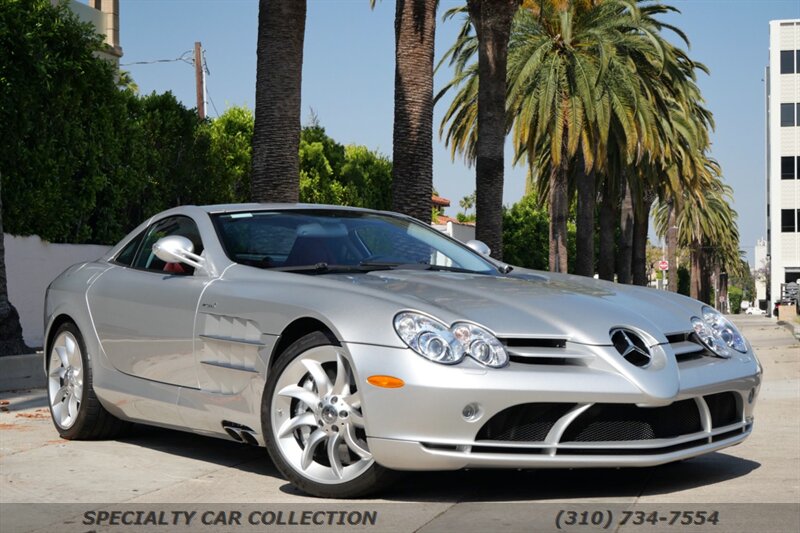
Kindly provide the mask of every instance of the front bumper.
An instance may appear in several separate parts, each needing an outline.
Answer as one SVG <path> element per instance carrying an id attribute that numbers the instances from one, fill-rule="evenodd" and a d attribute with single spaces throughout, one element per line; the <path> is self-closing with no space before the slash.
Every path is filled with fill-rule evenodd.
<path id="1" fill-rule="evenodd" d="M 666 346 L 662 355 L 665 363 L 645 370 L 614 360 L 619 357 L 611 347 L 582 347 L 593 355 L 592 361 L 565 365 L 513 363 L 502 369 L 487 369 L 469 360 L 452 367 L 429 362 L 410 350 L 347 343 L 363 398 L 362 406 L 370 449 L 377 463 L 397 470 L 449 470 L 465 468 L 592 467 L 654 466 L 711 452 L 742 442 L 752 431 L 754 406 L 760 383 L 760 368 L 753 353 L 726 360 L 708 357 L 679 364 Z M 406 384 L 400 389 L 384 389 L 365 383 L 370 375 L 391 375 L 402 379 Z M 524 419 L 542 406 L 553 406 L 545 421 Z M 468 404 L 478 416 L 464 417 Z"/>

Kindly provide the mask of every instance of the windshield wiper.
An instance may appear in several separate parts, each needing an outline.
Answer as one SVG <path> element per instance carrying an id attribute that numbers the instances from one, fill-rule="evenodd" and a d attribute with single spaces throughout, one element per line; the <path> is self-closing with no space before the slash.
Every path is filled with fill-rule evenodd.
<path id="1" fill-rule="evenodd" d="M 343 265 L 329 264 L 325 262 L 320 263 L 304 265 L 277 267 L 269 268 L 266 270 L 312 274 L 335 273 L 364 273 L 376 270 L 387 270 L 390 268 L 385 265 Z"/>
<path id="2" fill-rule="evenodd" d="M 488 272 L 477 271 L 458 267 L 439 265 L 424 263 L 408 263 L 386 262 L 376 262 L 362 261 L 359 265 L 364 267 L 377 268 L 382 268 L 392 270 L 418 270 L 441 271 L 486 275 Z"/>

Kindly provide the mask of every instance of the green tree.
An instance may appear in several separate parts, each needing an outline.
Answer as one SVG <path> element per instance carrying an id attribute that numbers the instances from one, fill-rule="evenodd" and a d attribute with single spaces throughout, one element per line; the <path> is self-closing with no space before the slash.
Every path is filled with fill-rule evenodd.
<path id="1" fill-rule="evenodd" d="M 301 133 L 300 152 L 300 202 L 354 206 L 388 210 L 391 206 L 392 164 L 387 158 L 364 147 L 355 145 L 344 146 L 337 142 L 326 134 L 324 128 L 315 123 L 304 128 Z"/>
<path id="2" fill-rule="evenodd" d="M 529 194 L 509 208 L 504 209 L 503 231 L 504 251 L 504 260 L 511 264 L 539 270 L 547 270 L 549 263 L 548 249 L 550 217 L 547 209 L 541 206 L 535 194 Z M 568 234 L 567 243 L 570 256 L 574 258 L 576 242 L 576 229 L 574 220 L 568 220 L 567 230 Z M 574 263 L 569 265 L 570 269 L 574 269 Z"/>
<path id="3" fill-rule="evenodd" d="M 212 193 L 215 202 L 246 202 L 250 197 L 250 175 L 252 163 L 252 141 L 254 125 L 254 119 L 252 111 L 245 107 L 233 106 L 224 111 L 219 117 L 201 124 L 197 131 L 198 145 L 206 144 L 208 149 L 206 174 L 211 182 L 206 185 L 213 187 Z"/>
<path id="4" fill-rule="evenodd" d="M 261 202 L 297 202 L 299 192 L 299 172 L 300 110 L 304 36 L 307 5 L 306 0 L 259 0 L 255 119 L 253 139 L 251 192 L 253 200 Z"/>
<path id="5" fill-rule="evenodd" d="M 0 11 L 0 133 L 4 141 L 0 144 L 0 172 L 3 177 L 5 230 L 17 234 L 36 233 L 49 240 L 82 240 L 90 238 L 92 230 L 87 218 L 95 204 L 97 194 L 107 183 L 109 162 L 121 150 L 114 132 L 124 118 L 124 108 L 119 100 L 112 65 L 93 56 L 103 45 L 90 24 L 81 23 L 63 3 L 54 5 L 45 0 L 5 0 Z"/>

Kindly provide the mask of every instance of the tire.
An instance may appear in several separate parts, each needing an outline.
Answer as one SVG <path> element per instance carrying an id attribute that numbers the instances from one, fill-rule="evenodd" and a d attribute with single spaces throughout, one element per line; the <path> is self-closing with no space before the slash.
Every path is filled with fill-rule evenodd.
<path id="1" fill-rule="evenodd" d="M 77 326 L 72 323 L 64 323 L 57 330 L 50 345 L 47 360 L 47 379 L 48 401 L 53 422 L 60 436 L 69 440 L 88 440 L 112 438 L 120 435 L 130 424 L 120 420 L 106 411 L 100 403 L 93 390 L 93 379 L 91 366 L 83 338 Z"/>
<path id="2" fill-rule="evenodd" d="M 339 346 L 321 332 L 313 332 L 299 339 L 280 354 L 274 366 L 269 372 L 262 403 L 262 429 L 269 455 L 280 472 L 294 485 L 309 495 L 328 498 L 355 498 L 379 491 L 393 480 L 394 473 L 376 463 L 369 452 L 364 429 L 360 394 L 354 382 L 351 364 Z"/>

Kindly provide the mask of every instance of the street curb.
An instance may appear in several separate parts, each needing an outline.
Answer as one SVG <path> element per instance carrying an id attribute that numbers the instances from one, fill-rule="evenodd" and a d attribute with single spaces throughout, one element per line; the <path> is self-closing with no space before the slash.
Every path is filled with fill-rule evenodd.
<path id="1" fill-rule="evenodd" d="M 25 389 L 42 388 L 45 386 L 46 382 L 43 366 L 43 353 L 35 353 L 26 355 L 6 356 L 0 357 L 0 392 Z"/>
<path id="2" fill-rule="evenodd" d="M 776 323 L 791 332 L 796 339 L 800 339 L 800 325 L 793 324 L 789 322 L 779 320 Z"/>

